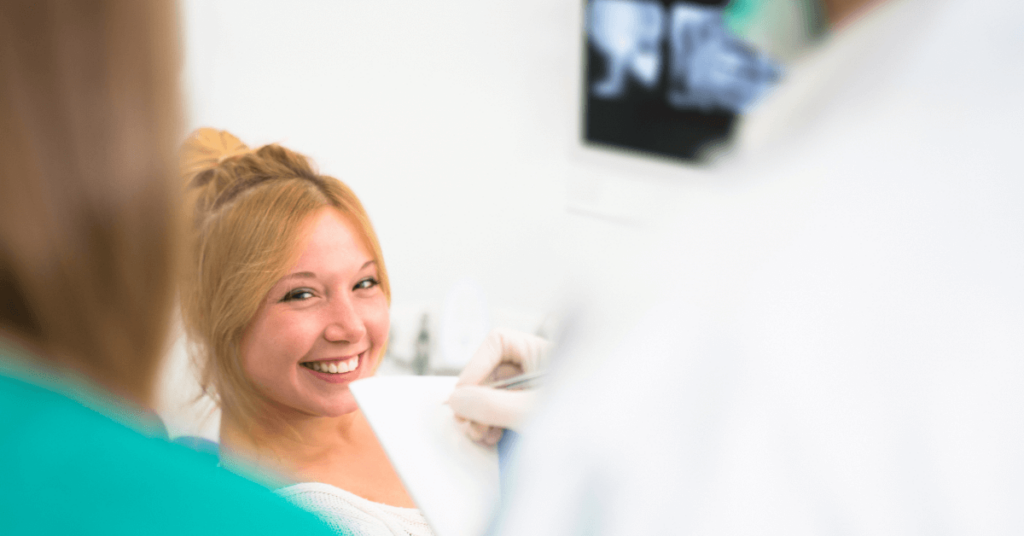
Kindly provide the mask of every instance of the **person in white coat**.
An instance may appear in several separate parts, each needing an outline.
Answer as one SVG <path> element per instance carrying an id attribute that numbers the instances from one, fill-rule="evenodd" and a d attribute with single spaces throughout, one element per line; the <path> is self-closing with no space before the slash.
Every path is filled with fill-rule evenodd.
<path id="1" fill-rule="evenodd" d="M 510 493 L 496 521 L 494 534 L 1009 534 L 1024 533 L 1024 279 L 1024 164 L 1018 156 L 1024 135 L 1024 106 L 1021 102 L 1024 5 L 1007 0 L 893 0 L 874 8 L 789 70 L 786 81 L 744 124 L 736 154 L 717 168 L 721 178 L 687 190 L 680 216 L 664 227 L 647 257 L 627 258 L 607 273 L 586 310 L 573 321 L 552 360 L 558 364 L 538 412 L 525 426 Z M 610 301 L 599 290 L 631 285 L 633 295 Z M 456 390 L 455 410 L 487 424 L 488 412 L 462 407 Z"/>

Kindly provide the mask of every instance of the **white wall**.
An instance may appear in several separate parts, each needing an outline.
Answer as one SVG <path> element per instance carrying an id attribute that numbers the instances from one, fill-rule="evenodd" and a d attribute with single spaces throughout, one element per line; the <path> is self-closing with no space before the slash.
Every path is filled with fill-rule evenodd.
<path id="1" fill-rule="evenodd" d="M 595 194 L 590 175 L 645 176 L 657 180 L 689 180 L 694 170 L 673 164 L 632 164 L 622 157 L 594 156 L 578 142 L 582 4 L 578 0 L 481 2 L 460 0 L 444 2 L 311 2 L 185 1 L 184 5 L 187 89 L 190 100 L 190 127 L 209 126 L 228 129 L 252 145 L 276 141 L 310 155 L 324 171 L 346 181 L 363 200 L 377 228 L 393 282 L 395 303 L 440 301 L 449 285 L 464 276 L 478 278 L 495 306 L 539 312 L 550 306 L 568 253 L 601 245 L 609 224 L 566 211 L 570 183 L 576 199 Z M 605 169 L 602 160 L 614 160 L 617 168 Z"/>
<path id="2" fill-rule="evenodd" d="M 393 287 L 393 322 L 408 349 L 420 311 L 438 312 L 451 285 L 467 277 L 477 281 L 488 298 L 493 323 L 530 330 L 562 303 L 568 289 L 581 286 L 600 293 L 605 307 L 636 309 L 665 282 L 652 279 L 650 246 L 662 221 L 692 214 L 684 239 L 707 245 L 731 237 L 729 226 L 772 214 L 799 213 L 812 203 L 821 177 L 812 161 L 783 177 L 760 177 L 756 165 L 738 178 L 728 170 L 770 155 L 788 131 L 799 131 L 800 122 L 814 122 L 843 94 L 869 100 L 884 72 L 854 79 L 843 70 L 898 49 L 914 16 L 894 16 L 919 2 L 891 2 L 818 52 L 789 67 L 783 87 L 751 115 L 741 132 L 742 149 L 718 167 L 696 168 L 678 162 L 583 146 L 579 140 L 582 6 L 580 0 L 522 0 L 514 2 L 260 2 L 186 0 L 182 3 L 190 127 L 211 126 L 230 130 L 252 146 L 275 141 L 310 155 L 325 172 L 346 181 L 362 199 L 380 236 Z M 187 380 L 184 349 L 179 343 L 169 361 L 160 410 L 172 432 L 214 435 L 215 423 L 199 427 L 197 415 L 183 401 L 196 390 Z M 727 221 L 712 208 L 733 196 L 750 199 L 736 221 Z M 756 237 L 767 249 L 774 239 L 765 231 Z"/>
<path id="3" fill-rule="evenodd" d="M 583 147 L 579 140 L 582 3 L 576 0 L 406 2 L 185 0 L 182 4 L 189 128 L 208 126 L 229 130 L 252 146 L 275 141 L 311 156 L 323 171 L 348 183 L 365 204 L 379 234 L 393 287 L 393 306 L 402 336 L 407 338 L 417 326 L 407 326 L 418 310 L 438 311 L 450 286 L 464 278 L 476 279 L 486 294 L 494 323 L 531 330 L 556 307 L 567 284 L 584 276 L 575 266 L 594 267 L 621 256 L 647 229 L 672 191 L 701 183 L 704 172 L 681 164 Z M 165 388 L 168 397 L 178 399 L 185 388 L 176 383 Z M 170 365 L 180 371 L 184 358 L 179 346 Z"/>
<path id="4" fill-rule="evenodd" d="M 580 142 L 583 2 L 576 0 L 521 0 L 513 2 L 281 2 L 226 0 L 182 0 L 188 126 L 225 128 L 253 146 L 275 141 L 313 157 L 323 171 L 348 183 L 364 202 L 380 237 L 393 287 L 393 323 L 400 340 L 392 348 L 407 356 L 424 309 L 436 318 L 449 288 L 466 277 L 477 281 L 489 300 L 492 324 L 531 330 L 558 309 L 572 289 L 601 284 L 602 304 L 634 310 L 663 282 L 652 280 L 649 248 L 662 221 L 688 213 L 701 214 L 737 187 L 753 186 L 752 197 L 771 200 L 780 213 L 806 203 L 806 196 L 792 194 L 814 179 L 813 172 L 772 182 L 729 179 L 728 169 L 737 158 L 726 158 L 723 165 L 700 168 L 669 160 L 586 146 Z M 835 66 L 807 61 L 809 69 L 788 71 L 785 91 L 771 97 L 777 104 L 759 109 L 743 129 L 741 157 L 768 151 L 793 124 L 819 114 L 814 101 L 844 83 Z M 184 346 L 178 343 L 168 364 L 160 409 L 172 432 L 214 434 L 215 419 L 201 427 L 196 413 L 184 401 L 197 392 L 188 382 Z M 703 224 L 691 231 L 708 244 L 728 234 L 724 228 Z M 870 37 L 855 40 L 844 57 L 860 54 Z M 609 282 L 609 274 L 634 273 L 619 284 Z"/>

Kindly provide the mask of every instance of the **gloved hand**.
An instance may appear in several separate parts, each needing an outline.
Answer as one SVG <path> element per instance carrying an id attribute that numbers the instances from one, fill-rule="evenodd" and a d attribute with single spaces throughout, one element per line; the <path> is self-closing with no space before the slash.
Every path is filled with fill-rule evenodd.
<path id="1" fill-rule="evenodd" d="M 449 401 L 458 421 L 468 436 L 477 441 L 490 445 L 496 444 L 500 439 L 504 429 L 517 429 L 535 404 L 536 392 L 529 390 L 503 390 L 480 386 L 523 373 L 531 373 L 543 369 L 551 343 L 539 337 L 517 331 L 497 329 L 490 332 L 462 372 Z"/>

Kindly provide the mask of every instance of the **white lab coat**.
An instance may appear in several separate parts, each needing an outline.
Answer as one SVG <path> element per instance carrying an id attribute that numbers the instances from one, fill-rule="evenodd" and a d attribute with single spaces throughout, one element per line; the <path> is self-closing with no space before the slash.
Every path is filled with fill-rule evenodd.
<path id="1" fill-rule="evenodd" d="M 608 274 L 605 288 L 633 284 L 645 311 L 640 317 L 603 301 L 596 288 L 584 313 L 569 326 L 547 403 L 525 433 L 510 496 L 494 530 L 498 535 L 639 534 L 1024 534 L 1024 165 L 1020 146 L 1024 139 L 1024 30 L 1024 4 L 1010 0 L 893 0 L 847 28 L 815 55 L 792 67 L 788 83 L 752 117 L 733 162 L 721 166 L 721 179 L 668 226 L 649 256 Z"/>

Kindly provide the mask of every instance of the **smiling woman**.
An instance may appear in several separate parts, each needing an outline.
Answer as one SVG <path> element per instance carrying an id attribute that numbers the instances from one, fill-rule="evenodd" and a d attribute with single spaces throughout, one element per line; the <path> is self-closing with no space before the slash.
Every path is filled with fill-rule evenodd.
<path id="1" fill-rule="evenodd" d="M 240 348 L 243 368 L 252 381 L 275 405 L 279 412 L 331 416 L 346 415 L 358 409 L 347 386 L 352 380 L 371 374 L 379 361 L 380 351 L 387 337 L 389 324 L 387 299 L 380 287 L 377 263 L 363 244 L 363 240 L 337 209 L 325 208 L 312 214 L 301 240 L 303 249 L 286 275 L 276 282 L 243 335 Z"/>
<path id="2" fill-rule="evenodd" d="M 193 219 L 191 256 L 182 289 L 183 318 L 201 368 L 204 388 L 222 408 L 221 451 L 224 464 L 249 472 L 254 470 L 281 486 L 278 493 L 313 511 L 340 530 L 364 534 L 430 534 L 430 530 L 407 493 L 348 389 L 351 381 L 373 375 L 383 355 L 389 329 L 390 286 L 378 241 L 364 209 L 352 191 L 337 179 L 316 173 L 307 158 L 273 143 L 253 151 L 228 132 L 200 128 L 184 143 L 182 168 Z"/>

